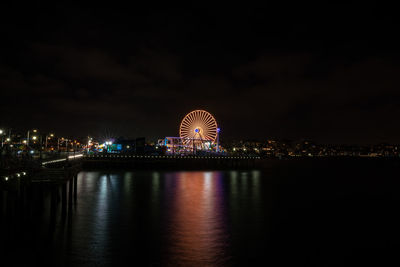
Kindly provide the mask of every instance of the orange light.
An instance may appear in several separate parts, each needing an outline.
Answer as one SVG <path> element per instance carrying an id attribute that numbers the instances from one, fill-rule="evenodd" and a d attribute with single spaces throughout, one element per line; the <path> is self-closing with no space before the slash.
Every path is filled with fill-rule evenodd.
<path id="1" fill-rule="evenodd" d="M 217 137 L 217 123 L 215 119 L 209 112 L 202 110 L 194 110 L 186 115 L 181 122 L 180 127 L 179 133 L 181 138 L 194 139 L 199 139 L 206 140 L 214 142 Z"/>

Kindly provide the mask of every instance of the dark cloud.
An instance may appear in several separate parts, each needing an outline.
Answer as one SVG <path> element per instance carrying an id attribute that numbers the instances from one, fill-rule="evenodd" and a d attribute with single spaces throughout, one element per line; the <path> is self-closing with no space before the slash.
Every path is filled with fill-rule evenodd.
<path id="1" fill-rule="evenodd" d="M 1 112 L 8 115 L 3 117 L 1 124 L 16 128 L 36 127 L 72 135 L 93 135 L 112 132 L 116 135 L 145 136 L 153 139 L 177 135 L 179 123 L 185 114 L 194 109 L 205 109 L 214 114 L 222 128 L 221 137 L 226 139 L 267 138 L 312 138 L 320 142 L 336 143 L 340 142 L 371 143 L 386 141 L 400 143 L 400 128 L 395 121 L 400 113 L 398 40 L 388 33 L 399 25 L 389 13 L 383 17 L 373 15 L 374 5 L 361 14 L 346 12 L 338 19 L 334 12 L 314 15 L 280 12 L 277 8 L 261 9 L 243 9 L 226 12 L 222 10 L 145 10 L 89 9 L 70 6 L 60 6 L 50 12 L 39 5 L 32 8 L 38 12 L 23 12 L 20 20 L 6 20 L 1 31 L 4 40 L 4 48 L 0 54 L 0 83 L 2 98 Z"/>

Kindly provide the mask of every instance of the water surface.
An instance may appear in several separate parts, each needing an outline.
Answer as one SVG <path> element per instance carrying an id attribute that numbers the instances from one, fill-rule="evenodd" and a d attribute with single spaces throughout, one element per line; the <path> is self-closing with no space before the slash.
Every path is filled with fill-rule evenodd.
<path id="1" fill-rule="evenodd" d="M 297 266 L 350 266 L 370 262 L 378 264 L 397 260 L 397 253 L 400 221 L 397 217 L 399 198 L 396 168 L 386 171 L 380 167 L 370 167 L 366 172 L 356 168 L 329 169 L 332 165 L 320 167 L 312 166 L 282 167 L 262 170 L 228 171 L 89 171 L 79 173 L 77 202 L 64 221 L 59 215 L 55 225 L 51 225 L 46 215 L 25 230 L 31 237 L 19 245 L 22 252 L 27 250 L 26 257 L 15 261 L 27 264 L 47 264 L 55 266 L 123 266 L 131 265 L 148 266 L 257 266 L 264 265 L 283 266 L 289 264 Z"/>

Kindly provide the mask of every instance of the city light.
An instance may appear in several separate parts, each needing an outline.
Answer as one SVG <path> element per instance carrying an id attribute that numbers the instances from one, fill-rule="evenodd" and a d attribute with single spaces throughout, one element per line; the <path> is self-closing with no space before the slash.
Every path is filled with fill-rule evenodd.
<path id="1" fill-rule="evenodd" d="M 27 140 L 23 140 L 23 143 L 26 144 L 27 142 Z"/>
<path id="2" fill-rule="evenodd" d="M 1 128 L 0 131 L 0 135 L 3 134 L 3 130 Z"/>
<path id="3" fill-rule="evenodd" d="M 6 141 L 9 142 L 10 140 L 10 138 L 7 138 Z"/>
<path id="4" fill-rule="evenodd" d="M 32 139 L 35 140 L 37 139 L 37 136 L 33 136 Z"/>

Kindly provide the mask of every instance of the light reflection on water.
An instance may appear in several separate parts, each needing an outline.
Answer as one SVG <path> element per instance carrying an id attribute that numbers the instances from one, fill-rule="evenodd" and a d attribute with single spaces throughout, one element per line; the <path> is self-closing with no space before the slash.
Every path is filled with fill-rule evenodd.
<path id="1" fill-rule="evenodd" d="M 254 198 L 258 198 L 259 173 L 234 171 L 226 172 L 213 171 L 185 172 L 143 172 L 102 173 L 98 172 L 81 172 L 78 178 L 78 200 L 65 240 L 55 240 L 65 244 L 61 250 L 62 260 L 76 266 L 109 266 L 121 260 L 134 262 L 143 261 L 148 265 L 191 266 L 225 266 L 230 264 L 235 250 L 232 246 L 232 237 L 234 233 L 238 210 L 232 205 L 253 205 Z M 64 231 L 60 224 L 59 231 Z"/>
<path id="2" fill-rule="evenodd" d="M 228 235 L 226 222 L 224 216 L 224 211 L 223 194 L 221 186 L 221 174 L 217 172 L 184 172 L 177 174 L 177 182 L 174 188 L 172 211 L 168 221 L 169 227 L 173 234 L 169 238 L 168 256 L 170 255 L 168 262 L 178 262 L 183 265 L 189 266 L 193 266 L 200 263 L 208 265 L 226 261 L 226 251 Z"/>
<path id="3" fill-rule="evenodd" d="M 372 165 L 359 180 L 352 173 L 358 173 L 365 165 L 353 167 L 347 176 L 349 165 L 345 162 L 346 171 L 337 167 L 335 162 L 328 163 L 329 171 L 323 168 L 318 171 L 314 165 L 304 166 L 282 165 L 270 170 L 256 171 L 171 172 L 153 171 L 115 172 L 83 172 L 78 175 L 78 201 L 69 207 L 66 219 L 61 219 L 61 203 L 57 204 L 58 209 L 49 219 L 50 199 L 56 187 L 44 187 L 36 192 L 32 213 L 18 225 L 18 221 L 0 221 L 3 225 L 1 238 L 5 246 L 0 250 L 12 260 L 15 266 L 243 266 L 319 266 L 326 262 L 330 266 L 341 266 L 343 262 L 349 262 L 351 266 L 360 265 L 360 259 L 382 267 L 382 260 L 387 256 L 388 262 L 398 261 L 397 246 L 390 247 L 399 240 L 398 227 L 400 222 L 393 210 L 399 206 L 398 195 L 398 165 L 388 171 L 386 180 L 375 179 L 386 169 Z M 7 216 L 12 211 L 8 205 Z M 287 166 L 295 168 L 287 172 Z"/>

